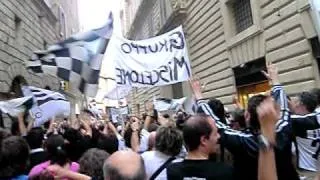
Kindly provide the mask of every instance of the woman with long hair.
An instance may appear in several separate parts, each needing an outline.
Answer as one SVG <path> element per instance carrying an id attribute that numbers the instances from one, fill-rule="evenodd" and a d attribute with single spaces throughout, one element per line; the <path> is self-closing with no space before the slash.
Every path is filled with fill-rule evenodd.
<path id="1" fill-rule="evenodd" d="M 66 152 L 65 147 L 64 139 L 61 135 L 57 135 L 55 134 L 50 136 L 47 140 L 45 144 L 46 150 L 48 154 L 48 158 L 49 160 L 37 165 L 32 168 L 29 174 L 29 178 L 37 175 L 46 170 L 47 167 L 51 165 L 58 165 L 66 169 L 76 172 L 79 170 L 79 164 L 75 162 L 71 162 Z"/>

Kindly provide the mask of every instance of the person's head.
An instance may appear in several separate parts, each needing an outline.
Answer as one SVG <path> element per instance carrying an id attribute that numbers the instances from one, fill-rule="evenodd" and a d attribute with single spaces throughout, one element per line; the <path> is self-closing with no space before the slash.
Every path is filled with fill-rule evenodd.
<path id="1" fill-rule="evenodd" d="M 308 114 L 314 111 L 317 106 L 317 99 L 316 95 L 313 94 L 309 92 L 302 92 L 292 99 L 293 109 L 294 113 L 297 114 L 303 115 Z"/>
<path id="2" fill-rule="evenodd" d="M 97 180 L 103 180 L 103 165 L 105 161 L 109 156 L 109 154 L 103 150 L 92 148 L 85 152 L 79 161 L 80 166 L 79 173 L 80 173 L 93 177 Z"/>
<path id="3" fill-rule="evenodd" d="M 320 88 L 315 88 L 311 90 L 311 93 L 316 96 L 317 101 L 317 105 L 320 106 Z"/>
<path id="4" fill-rule="evenodd" d="M 45 143 L 46 150 L 48 153 L 48 157 L 50 161 L 51 164 L 57 164 L 61 166 L 64 166 L 68 161 L 68 157 L 65 149 L 64 138 L 60 135 L 52 134 L 54 135 L 49 136 Z"/>
<path id="5" fill-rule="evenodd" d="M 225 109 L 223 104 L 220 100 L 213 98 L 209 100 L 208 103 L 209 106 L 218 118 L 224 122 L 222 123 L 226 123 L 225 113 Z"/>
<path id="6" fill-rule="evenodd" d="M 25 172 L 26 169 L 28 164 L 29 154 L 29 147 L 27 143 L 22 137 L 16 136 L 11 136 L 4 139 L 3 140 L 1 144 L 0 155 L 0 177 L 5 179 L 8 178 L 16 176 L 21 175 Z"/>
<path id="7" fill-rule="evenodd" d="M 28 143 L 31 149 L 34 149 L 42 147 L 43 142 L 44 138 L 44 132 L 42 128 L 38 127 L 34 128 L 32 128 L 28 133 L 26 137 Z"/>
<path id="8" fill-rule="evenodd" d="M 151 132 L 148 138 L 148 150 L 154 150 L 155 146 L 156 132 L 157 131 L 152 131 L 154 132 Z"/>
<path id="9" fill-rule="evenodd" d="M 187 113 L 180 111 L 176 113 L 176 118 L 175 116 L 176 120 L 176 127 L 180 130 L 182 130 L 184 125 L 185 120 L 187 119 L 189 115 Z"/>
<path id="10" fill-rule="evenodd" d="M 132 151 L 117 151 L 108 158 L 104 164 L 103 169 L 104 175 L 104 179 L 107 180 L 146 180 L 146 173 L 144 164 L 143 160 L 140 155 Z"/>
<path id="11" fill-rule="evenodd" d="M 133 132 L 130 125 L 125 130 L 124 136 L 125 144 L 125 145 L 130 148 L 131 148 L 131 137 Z M 130 123 L 137 122 L 141 122 L 141 121 L 138 117 L 134 116 L 130 117 L 130 122 L 127 123 L 129 123 L 132 124 Z M 139 128 L 139 133 L 137 134 L 140 134 L 140 130 Z M 140 136 L 139 137 L 140 139 Z"/>
<path id="12" fill-rule="evenodd" d="M 183 139 L 182 135 L 179 130 L 172 126 L 162 126 L 157 130 L 155 140 L 155 149 L 167 155 L 174 156 L 178 155 L 182 147 Z"/>
<path id="13" fill-rule="evenodd" d="M 218 145 L 217 147 L 218 140 L 220 136 L 216 127 L 212 119 L 205 115 L 201 114 L 197 115 L 195 115 L 190 117 L 185 123 L 183 130 L 183 136 L 185 144 L 189 152 L 192 151 L 199 151 L 205 154 L 209 155 L 216 152 Z"/>
<path id="14" fill-rule="evenodd" d="M 80 132 L 81 131 L 71 128 L 67 128 L 64 133 L 63 136 L 65 140 L 66 144 L 65 143 L 67 154 L 71 161 L 77 161 L 87 149 L 86 148 L 86 147 L 82 144 L 86 142 L 83 141 L 83 137 Z"/>
<path id="15" fill-rule="evenodd" d="M 110 154 L 112 154 L 118 150 L 118 147 L 119 143 L 117 138 L 116 135 L 112 134 L 104 135 L 106 134 L 100 134 L 99 138 L 98 136 L 97 144 L 97 148 L 98 148 L 107 152 Z"/>
<path id="16" fill-rule="evenodd" d="M 232 119 L 231 122 L 231 127 L 236 130 L 241 130 L 246 128 L 246 124 L 244 114 L 245 111 L 242 109 L 235 109 L 231 114 Z"/>
<path id="17" fill-rule="evenodd" d="M 260 129 L 260 125 L 257 112 L 257 107 L 269 96 L 259 94 L 259 95 L 252 96 L 248 101 L 247 109 L 245 112 L 245 118 L 246 122 L 250 128 L 254 130 L 258 130 Z"/>

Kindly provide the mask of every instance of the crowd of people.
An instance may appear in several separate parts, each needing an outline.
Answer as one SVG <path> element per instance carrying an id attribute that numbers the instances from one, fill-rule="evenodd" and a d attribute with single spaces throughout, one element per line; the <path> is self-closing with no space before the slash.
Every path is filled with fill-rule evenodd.
<path id="1" fill-rule="evenodd" d="M 0 129 L 0 179 L 9 180 L 22 180 L 26 179 L 35 180 L 55 179 L 130 180 L 227 180 L 231 179 L 244 180 L 288 180 L 313 179 L 317 178 L 320 136 L 320 117 L 318 113 L 320 105 L 320 89 L 315 89 L 309 92 L 303 92 L 291 98 L 287 96 L 279 81 L 277 69 L 273 64 L 267 64 L 268 72 L 263 72 L 272 85 L 271 93 L 255 95 L 249 99 L 247 107 L 242 107 L 235 101 L 235 110 L 229 113 L 225 111 L 224 105 L 217 99 L 204 99 L 202 92 L 202 87 L 199 80 L 189 81 L 197 104 L 197 112 L 193 115 L 185 113 L 182 108 L 174 115 L 165 115 L 155 110 L 151 101 L 147 104 L 146 113 L 140 116 L 130 116 L 121 125 L 111 122 L 106 114 L 99 116 L 89 110 L 82 111 L 75 124 L 63 119 L 53 119 L 40 127 L 32 127 L 32 121 L 26 122 L 28 113 L 20 113 L 10 132 L 6 129 Z M 230 153 L 232 157 L 232 163 L 227 163 L 224 157 Z"/>

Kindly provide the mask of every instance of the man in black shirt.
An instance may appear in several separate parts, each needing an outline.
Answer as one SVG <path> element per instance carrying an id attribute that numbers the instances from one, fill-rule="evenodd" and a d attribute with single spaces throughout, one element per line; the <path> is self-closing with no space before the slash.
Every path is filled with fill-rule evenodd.
<path id="1" fill-rule="evenodd" d="M 257 168 L 258 164 L 259 146 L 260 124 L 258 120 L 257 107 L 269 96 L 263 95 L 257 95 L 250 98 L 249 100 L 247 109 L 245 113 L 246 121 L 249 127 L 248 131 L 237 131 L 232 129 L 228 126 L 221 122 L 220 118 L 216 116 L 205 100 L 202 99 L 201 86 L 198 81 L 195 81 L 191 84 L 193 89 L 195 97 L 198 99 L 197 103 L 204 113 L 213 118 L 221 137 L 219 141 L 234 157 L 234 165 L 235 177 L 240 180 L 257 180 L 258 178 Z M 276 125 L 276 142 L 277 144 L 275 149 L 276 163 L 276 167 L 279 180 L 299 180 L 298 173 L 293 165 L 291 156 L 292 130 L 292 124 L 286 96 L 282 86 L 280 85 L 276 68 L 274 65 L 270 64 L 268 67 L 268 74 L 265 74 L 269 79 L 273 86 L 271 95 L 280 107 L 280 118 Z"/>
<path id="2" fill-rule="evenodd" d="M 48 160 L 48 156 L 46 151 L 42 148 L 44 137 L 44 131 L 42 128 L 38 127 L 34 128 L 32 128 L 28 133 L 26 137 L 26 139 L 30 147 L 30 163 L 28 169 L 29 170 L 34 167 L 34 166 L 39 164 Z"/>
<path id="3" fill-rule="evenodd" d="M 215 125 L 213 121 L 209 116 L 203 115 L 196 115 L 189 118 L 186 122 L 183 129 L 183 134 L 186 146 L 187 146 L 188 152 L 186 159 L 181 162 L 173 163 L 167 167 L 167 176 L 168 180 L 178 180 L 189 179 L 200 180 L 204 179 L 209 180 L 226 180 L 233 179 L 232 172 L 232 168 L 222 163 L 218 163 L 213 161 L 208 160 L 210 154 L 215 153 L 217 149 L 217 143 L 220 136 Z"/>

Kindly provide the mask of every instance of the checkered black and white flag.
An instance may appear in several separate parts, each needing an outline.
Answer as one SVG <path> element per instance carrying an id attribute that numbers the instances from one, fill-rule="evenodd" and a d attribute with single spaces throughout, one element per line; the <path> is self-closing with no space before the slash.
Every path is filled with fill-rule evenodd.
<path id="1" fill-rule="evenodd" d="M 74 35 L 64 41 L 51 46 L 45 51 L 40 51 L 34 52 L 33 56 L 26 67 L 36 73 L 45 73 L 53 75 L 70 82 L 70 86 L 80 90 L 80 92 L 88 96 L 93 97 L 96 95 L 98 88 L 98 83 L 103 57 L 113 30 L 113 18 L 111 13 L 110 15 L 107 24 L 101 28 Z"/>
<path id="2" fill-rule="evenodd" d="M 70 114 L 70 103 L 65 97 L 65 96 L 60 93 L 48 90 L 30 86 L 23 86 L 22 89 L 24 95 L 27 96 L 32 96 L 33 98 L 33 106 L 29 111 L 29 112 L 34 119 L 34 126 L 39 126 L 43 124 L 52 118 L 58 116 L 69 116 Z"/>

